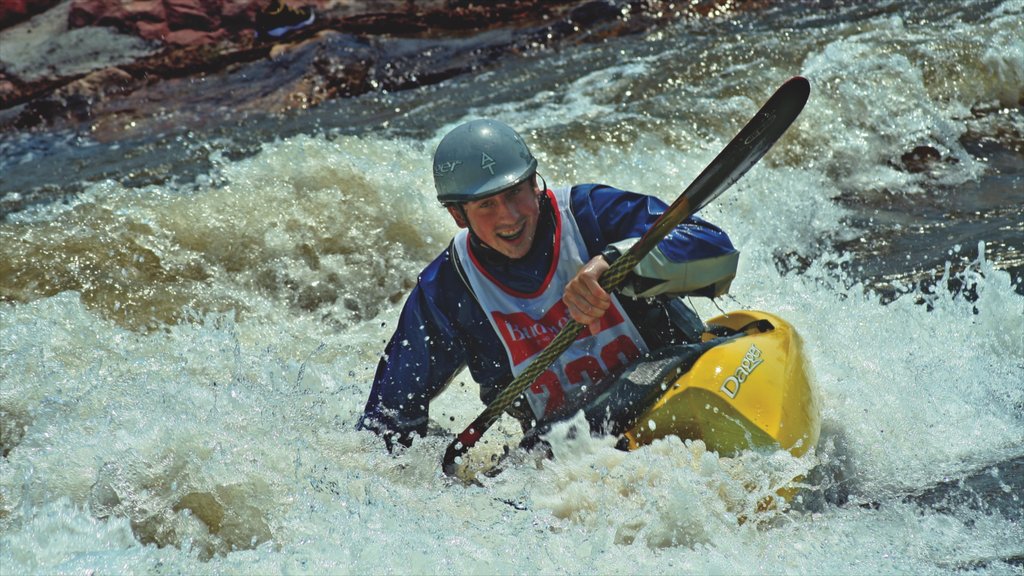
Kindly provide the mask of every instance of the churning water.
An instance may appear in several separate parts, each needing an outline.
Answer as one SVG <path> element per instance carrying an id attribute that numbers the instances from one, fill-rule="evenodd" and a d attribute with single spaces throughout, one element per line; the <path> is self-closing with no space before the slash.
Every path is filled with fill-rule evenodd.
<path id="1" fill-rule="evenodd" d="M 1020 573 L 1024 549 L 1024 298 L 1021 294 L 1024 112 L 1024 1 L 934 2 L 918 1 L 773 9 L 719 19 L 683 22 L 601 44 L 515 56 L 480 74 L 414 90 L 332 102 L 299 115 L 176 133 L 142 143 L 100 144 L 79 136 L 45 148 L 14 144 L 4 147 L 4 167 L 102 161 L 105 178 L 66 184 L 67 198 L 14 210 L 0 224 L 0 565 L 5 573 L 950 573 Z M 554 432 L 552 460 L 523 457 L 500 474 L 467 486 L 444 477 L 438 464 L 446 444 L 483 408 L 467 373 L 431 406 L 434 433 L 392 456 L 372 434 L 354 431 L 382 348 L 417 272 L 444 247 L 456 228 L 433 198 L 429 159 L 440 136 L 458 122 L 483 115 L 501 118 L 525 134 L 550 185 L 597 181 L 673 199 L 783 80 L 797 73 L 812 81 L 811 101 L 792 129 L 757 167 L 701 214 L 726 229 L 742 252 L 739 276 L 721 307 L 771 310 L 800 330 L 822 399 L 824 432 L 818 449 L 798 460 L 783 452 L 724 458 L 672 437 L 630 454 L 614 450 L 613 441 Z M 807 475 L 805 495 L 788 510 L 758 510 L 758 500 L 798 473 Z M 518 441 L 517 425 L 503 420 L 488 434 L 493 452 Z M 719 312 L 710 301 L 693 302 L 705 318 Z"/>

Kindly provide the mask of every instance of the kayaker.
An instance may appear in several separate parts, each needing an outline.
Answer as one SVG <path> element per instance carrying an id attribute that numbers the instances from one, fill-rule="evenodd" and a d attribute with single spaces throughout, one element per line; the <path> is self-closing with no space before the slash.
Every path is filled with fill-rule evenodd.
<path id="1" fill-rule="evenodd" d="M 537 170 L 537 161 L 518 132 L 498 121 L 487 119 L 469 121 L 451 130 L 439 144 L 432 159 L 437 198 L 461 229 L 445 250 L 422 271 L 403 308 L 396 329 L 379 362 L 372 388 L 357 428 L 375 431 L 391 449 L 396 442 L 407 446 L 427 433 L 429 404 L 465 366 L 480 386 L 480 398 L 487 404 L 548 344 L 570 317 L 590 328 L 507 410 L 527 430 L 559 414 L 571 414 L 582 395 L 651 350 L 699 339 L 704 324 L 679 296 L 716 297 L 726 293 L 736 272 L 739 254 L 724 231 L 695 215 L 682 223 L 637 265 L 613 296 L 599 287 L 598 278 L 616 256 L 625 252 L 667 207 L 660 199 L 596 183 L 549 189 Z"/>

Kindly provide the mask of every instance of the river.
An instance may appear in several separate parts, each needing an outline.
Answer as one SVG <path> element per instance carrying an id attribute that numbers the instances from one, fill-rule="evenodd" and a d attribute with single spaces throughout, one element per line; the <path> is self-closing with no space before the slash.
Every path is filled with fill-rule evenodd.
<path id="1" fill-rule="evenodd" d="M 511 54 L 480 72 L 409 90 L 372 93 L 270 118 L 206 112 L 202 125 L 110 142 L 74 133 L 7 137 L 0 149 L 0 192 L 12 207 L 0 222 L 0 561 L 5 573 L 402 574 L 762 573 L 781 574 L 1020 574 L 1024 563 L 1024 185 L 1024 1 L 895 1 L 782 4 L 762 11 L 668 22 L 652 30 L 592 44 Z M 470 376 L 463 373 L 431 407 L 432 434 L 392 456 L 372 434 L 355 430 L 378 359 L 415 277 L 457 230 L 433 196 L 429 159 L 442 134 L 467 118 L 497 117 L 522 131 L 550 185 L 598 181 L 673 200 L 781 83 L 795 74 L 811 80 L 811 97 L 801 117 L 764 160 L 701 214 L 727 230 L 743 256 L 729 298 L 692 301 L 705 319 L 723 309 L 762 308 L 788 319 L 801 334 L 823 405 L 823 439 L 809 455 L 747 453 L 728 459 L 673 437 L 629 454 L 614 450 L 614 441 L 554 432 L 552 460 L 526 460 L 467 485 L 444 477 L 438 464 L 447 442 L 483 409 Z M 788 508 L 758 509 L 759 494 L 797 473 L 806 475 L 805 494 Z M 518 426 L 506 418 L 487 434 L 491 451 L 517 443 Z M 16 202 L 32 179 L 51 183 L 44 201 Z"/>

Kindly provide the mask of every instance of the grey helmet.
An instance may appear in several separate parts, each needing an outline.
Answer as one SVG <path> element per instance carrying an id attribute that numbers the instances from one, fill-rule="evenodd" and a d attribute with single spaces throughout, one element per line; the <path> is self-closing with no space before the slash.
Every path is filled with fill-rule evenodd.
<path id="1" fill-rule="evenodd" d="M 505 124 L 495 120 L 484 119 L 467 122 L 453 129 L 441 140 L 434 154 L 433 163 L 434 181 L 438 200 L 442 203 L 460 203 L 493 195 L 532 177 L 536 170 L 537 161 L 519 134 Z"/>

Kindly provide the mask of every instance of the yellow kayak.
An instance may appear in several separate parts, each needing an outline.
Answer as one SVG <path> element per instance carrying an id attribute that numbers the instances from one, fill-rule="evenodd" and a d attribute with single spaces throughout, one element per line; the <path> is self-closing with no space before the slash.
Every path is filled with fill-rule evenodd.
<path id="1" fill-rule="evenodd" d="M 792 326 L 777 316 L 757 311 L 740 311 L 711 319 L 704 340 L 713 345 L 697 357 L 690 367 L 677 375 L 668 373 L 671 384 L 624 435 L 631 450 L 667 435 L 676 435 L 683 439 L 702 439 L 708 449 L 723 455 L 733 455 L 744 449 L 784 449 L 799 457 L 817 443 L 820 431 L 820 411 L 818 398 L 807 371 L 800 337 Z M 742 334 L 723 337 L 716 335 L 739 330 Z"/>
<path id="2" fill-rule="evenodd" d="M 703 440 L 708 450 L 731 457 L 743 450 L 786 450 L 799 457 L 817 444 L 820 431 L 820 412 L 818 396 L 808 373 L 800 337 L 792 326 L 778 316 L 758 311 L 737 311 L 709 320 L 701 342 L 668 347 L 654 352 L 630 366 L 618 377 L 583 400 L 583 412 L 592 434 L 619 436 L 619 448 L 633 450 L 671 434 L 683 439 Z M 557 414 L 528 433 L 523 445 L 528 447 L 568 414 Z M 778 493 L 790 500 L 796 490 L 787 488 Z"/>

